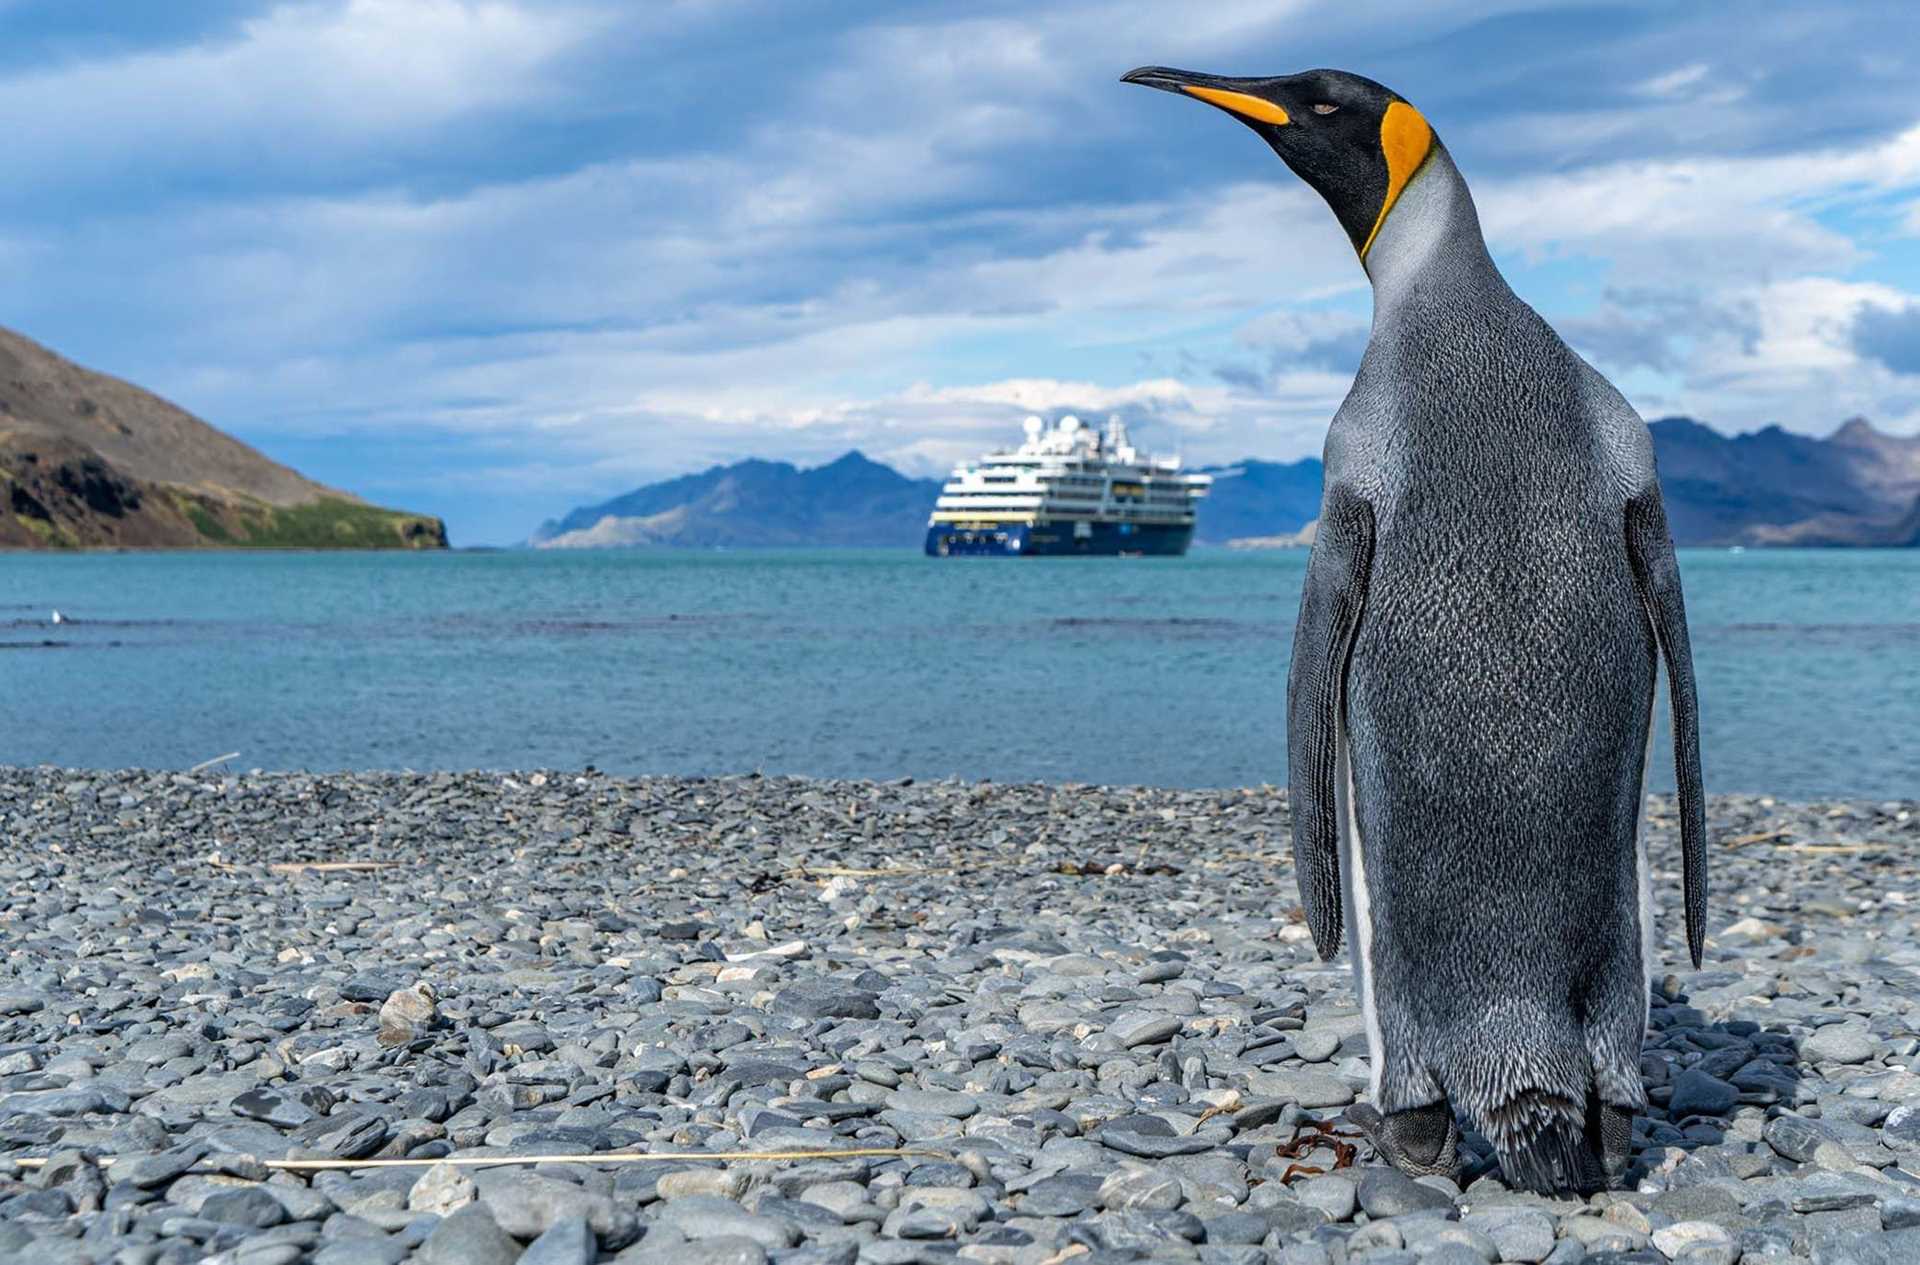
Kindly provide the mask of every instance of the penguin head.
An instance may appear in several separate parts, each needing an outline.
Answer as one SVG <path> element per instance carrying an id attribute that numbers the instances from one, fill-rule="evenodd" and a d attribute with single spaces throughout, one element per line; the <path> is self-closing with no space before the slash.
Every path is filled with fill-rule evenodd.
<path id="1" fill-rule="evenodd" d="M 1153 66 L 1129 71 L 1121 80 L 1188 96 L 1226 111 L 1257 132 L 1292 170 L 1324 197 L 1364 262 L 1374 237 L 1408 182 L 1439 144 L 1425 118 L 1401 97 L 1373 80 L 1346 72 L 1324 69 L 1271 78 L 1233 78 Z"/>

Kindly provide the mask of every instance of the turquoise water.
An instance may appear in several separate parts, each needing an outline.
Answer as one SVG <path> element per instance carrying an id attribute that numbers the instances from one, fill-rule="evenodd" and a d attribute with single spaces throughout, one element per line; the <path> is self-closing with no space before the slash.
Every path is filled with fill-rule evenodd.
<path id="1" fill-rule="evenodd" d="M 238 750 L 238 768 L 576 768 L 687 774 L 750 771 L 865 777 L 946 776 L 1215 786 L 1284 781 L 1284 676 L 1306 554 L 1198 552 L 1184 559 L 934 561 L 906 551 L 709 553 L 175 554 L 0 555 L 0 763 L 180 767 Z M 1703 706 L 1708 790 L 1913 797 L 1920 785 L 1920 551 L 1692 552 L 1682 554 Z M 1669 788 L 1664 732 L 1652 784 Z M 55 607 L 79 622 L 51 625 Z"/>

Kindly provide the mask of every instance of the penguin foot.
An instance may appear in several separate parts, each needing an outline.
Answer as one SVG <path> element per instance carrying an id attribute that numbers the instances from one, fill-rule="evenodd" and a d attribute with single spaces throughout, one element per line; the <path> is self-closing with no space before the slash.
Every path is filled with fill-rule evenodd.
<path id="1" fill-rule="evenodd" d="M 1602 1169 L 1609 1185 L 1621 1178 L 1630 1163 L 1634 1111 L 1601 1101 L 1596 1095 L 1590 1097 L 1587 1133 L 1590 1143 L 1598 1151 Z"/>
<path id="2" fill-rule="evenodd" d="M 1450 1104 L 1444 1099 L 1430 1105 L 1383 1114 L 1370 1104 L 1360 1103 L 1347 1108 L 1343 1118 L 1366 1134 L 1381 1157 L 1401 1172 L 1413 1177 L 1435 1175 L 1454 1178 L 1458 1171 L 1458 1130 Z"/>

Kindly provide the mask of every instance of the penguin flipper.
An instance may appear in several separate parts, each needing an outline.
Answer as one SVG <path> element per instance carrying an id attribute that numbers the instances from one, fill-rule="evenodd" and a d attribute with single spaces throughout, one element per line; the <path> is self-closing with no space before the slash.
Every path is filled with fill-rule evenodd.
<path id="1" fill-rule="evenodd" d="M 1293 850 L 1298 886 L 1309 926 L 1322 960 L 1332 960 L 1341 943 L 1343 916 L 1335 785 L 1339 723 L 1347 665 L 1366 596 L 1374 545 L 1374 514 L 1369 503 L 1347 486 L 1334 482 L 1327 489 L 1305 580 L 1288 679 L 1288 751 Z"/>
<path id="2" fill-rule="evenodd" d="M 1626 532 L 1630 561 L 1666 667 L 1671 711 L 1681 829 L 1687 937 L 1692 963 L 1697 970 L 1702 960 L 1706 899 L 1704 798 L 1699 744 L 1697 698 L 1680 577 L 1659 489 L 1656 482 L 1627 502 Z"/>

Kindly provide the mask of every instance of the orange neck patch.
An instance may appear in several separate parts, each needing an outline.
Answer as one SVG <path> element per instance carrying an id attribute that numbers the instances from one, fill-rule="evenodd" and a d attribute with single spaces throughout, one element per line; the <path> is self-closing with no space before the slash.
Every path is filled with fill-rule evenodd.
<path id="1" fill-rule="evenodd" d="M 1381 146 L 1388 165 L 1388 184 L 1382 207 L 1358 255 L 1364 261 L 1384 221 L 1411 178 L 1431 152 L 1433 137 L 1431 127 L 1417 110 L 1403 102 L 1395 101 L 1389 105 L 1381 124 Z"/>
<path id="2" fill-rule="evenodd" d="M 1249 94 L 1224 89 L 1187 85 L 1182 90 L 1193 96 L 1245 117 L 1275 125 L 1286 125 L 1291 121 L 1286 110 L 1277 104 Z"/>

